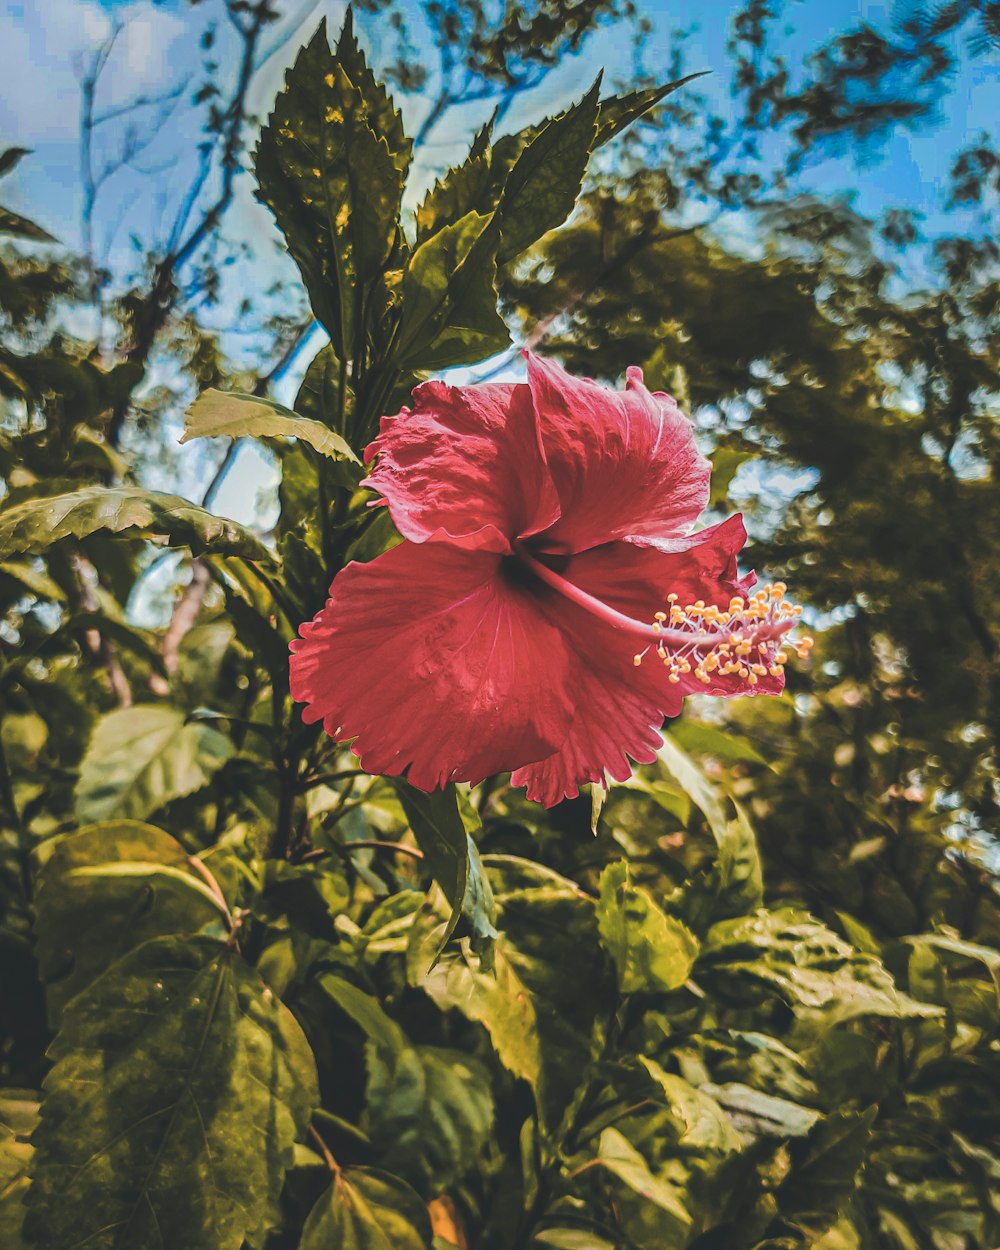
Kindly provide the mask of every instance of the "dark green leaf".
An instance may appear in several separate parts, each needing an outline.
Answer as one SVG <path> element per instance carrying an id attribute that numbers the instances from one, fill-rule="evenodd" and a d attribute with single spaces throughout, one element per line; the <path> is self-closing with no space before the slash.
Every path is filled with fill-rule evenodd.
<path id="1" fill-rule="evenodd" d="M 786 1099 L 773 1096 L 739 1083 L 732 1083 L 721 1086 L 709 1084 L 703 1088 L 729 1115 L 735 1128 L 748 1136 L 801 1137 L 807 1135 L 820 1118 L 819 1112 Z"/>
<path id="2" fill-rule="evenodd" d="M 477 1165 L 493 1127 L 493 1100 L 488 1072 L 479 1061 L 465 1053 L 424 1046 L 388 1051 L 371 1042 L 367 1049 L 368 1074 L 366 1124 L 369 1135 L 379 1148 L 382 1163 L 431 1196 L 454 1183 Z"/>
<path id="3" fill-rule="evenodd" d="M 172 800 L 191 793 L 207 785 L 219 768 L 236 753 L 230 738 L 208 724 L 189 720 L 183 710 L 164 704 L 141 704 L 109 712 L 98 721 L 81 765 L 76 792 L 76 811 L 80 820 L 97 821 L 113 817 L 143 819 Z"/>
<path id="4" fill-rule="evenodd" d="M 443 891 L 452 909 L 438 953 L 452 936 L 461 916 L 465 915 L 471 927 L 476 948 L 489 960 L 489 947 L 495 932 L 495 908 L 489 884 L 483 873 L 476 848 L 469 834 L 469 829 L 478 826 L 478 819 L 467 805 L 462 809 L 454 786 L 428 794 L 416 789 L 404 780 L 393 778 L 393 784 L 429 870 Z"/>
<path id="5" fill-rule="evenodd" d="M 329 1189 L 318 1200 L 307 1218 L 299 1245 L 301 1250 L 430 1250 L 432 1233 L 426 1206 L 415 1192 L 400 1178 L 367 1168 L 350 1168 L 335 1174 Z"/>
<path id="6" fill-rule="evenodd" d="M 497 253 L 497 263 L 502 266 L 514 259 L 545 234 L 563 223 L 575 206 L 597 132 L 600 78 L 581 101 L 548 122 L 520 153 L 507 179 L 497 212 L 500 223 L 501 238 Z"/>
<path id="7" fill-rule="evenodd" d="M 405 175 L 411 157 L 412 141 L 405 136 L 401 115 L 394 105 L 383 84 L 377 81 L 357 40 L 354 32 L 353 11 L 349 6 L 336 48 L 336 59 L 353 85 L 359 89 L 367 119 L 374 133 L 385 140 L 401 175 Z"/>
<path id="8" fill-rule="evenodd" d="M 687 83 L 704 75 L 707 71 L 700 71 L 658 87 L 637 90 L 621 95 L 612 96 L 601 100 L 595 148 L 603 145 L 658 104 L 667 96 Z"/>
<path id="9" fill-rule="evenodd" d="M 0 206 L 0 235 L 10 235 L 40 242 L 54 243 L 58 241 L 48 232 L 34 222 L 15 212 Z"/>
<path id="10" fill-rule="evenodd" d="M 308 290 L 314 312 L 328 332 L 339 359 L 353 354 L 359 287 L 380 276 L 397 233 L 403 176 L 386 141 L 372 129 L 362 93 L 329 50 L 324 20 L 286 75 L 286 85 L 259 140 L 255 161 L 260 188 L 257 196 L 272 209 Z"/>
<path id="11" fill-rule="evenodd" d="M 40 553 L 59 540 L 71 536 L 82 539 L 103 529 L 114 533 L 133 531 L 140 537 L 163 536 L 173 546 L 189 546 L 194 554 L 231 554 L 267 564 L 272 556 L 254 534 L 236 523 L 219 517 L 177 496 L 131 487 L 108 488 L 92 486 L 67 494 L 32 500 L 0 511 L 0 558 L 19 553 Z"/>
<path id="12" fill-rule="evenodd" d="M 304 1133 L 317 1098 L 313 1057 L 297 1023 L 229 944 L 193 937 L 154 939 L 125 956 L 67 1005 L 61 1030 L 49 1053 L 54 1066 L 47 1079 L 28 1200 L 27 1234 L 43 1250 L 132 1250 L 139 1247 L 182 1247 L 186 1250 L 238 1250 L 245 1239 L 260 1247 L 297 1140 Z"/>
<path id="13" fill-rule="evenodd" d="M 777 1193 L 783 1214 L 807 1219 L 833 1215 L 843 1200 L 855 1187 L 858 1170 L 863 1164 L 866 1148 L 878 1110 L 873 1106 L 862 1112 L 834 1112 L 817 1123 L 805 1139 L 792 1144 L 792 1169 Z"/>
<path id="14" fill-rule="evenodd" d="M 203 878 L 195 872 L 182 846 L 162 830 L 133 821 L 122 820 L 93 825 L 58 843 L 39 874 L 35 896 L 37 959 L 54 1017 L 73 995 L 87 986 L 114 961 L 147 940 L 156 937 L 222 929 L 220 907 Z"/>
<path id="15" fill-rule="evenodd" d="M 17 147 L 13 147 L 0 152 L 0 177 L 1 177 L 12 171 L 23 157 L 30 154 L 31 149 Z"/>
<path id="16" fill-rule="evenodd" d="M 620 1132 L 613 1128 L 607 1128 L 601 1134 L 598 1161 L 603 1168 L 610 1172 L 644 1200 L 653 1204 L 684 1225 L 691 1224 L 691 1216 L 676 1185 L 653 1174 L 643 1156 Z"/>

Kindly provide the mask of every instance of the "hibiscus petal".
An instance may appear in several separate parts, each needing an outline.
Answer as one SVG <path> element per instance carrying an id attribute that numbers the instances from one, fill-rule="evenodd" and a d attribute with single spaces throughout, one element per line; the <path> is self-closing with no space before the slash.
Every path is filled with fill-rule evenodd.
<path id="1" fill-rule="evenodd" d="M 639 763 L 651 763 L 660 744 L 663 719 L 679 714 L 685 693 L 750 694 L 756 690 L 737 677 L 716 678 L 717 691 L 698 682 L 671 684 L 653 649 L 638 668 L 632 658 L 643 646 L 630 634 L 602 620 L 564 598 L 553 604 L 561 627 L 570 642 L 573 662 L 569 679 L 579 711 L 559 749 L 550 756 L 515 771 L 511 783 L 528 786 L 528 797 L 549 806 L 578 794 L 580 783 L 603 782 L 606 773 L 616 780 L 626 780 L 631 770 L 627 756 Z M 631 542 L 613 542 L 572 557 L 560 575 L 612 607 L 644 623 L 652 623 L 655 613 L 665 607 L 666 594 L 674 592 L 684 604 L 700 600 L 725 606 L 734 594 L 745 594 L 755 581 L 752 574 L 740 578 L 735 560 L 746 539 L 742 519 L 736 515 L 721 524 L 687 537 L 687 549 L 668 551 Z M 777 692 L 762 682 L 755 692 Z"/>
<path id="2" fill-rule="evenodd" d="M 652 394 L 643 386 L 641 369 L 628 369 L 626 391 L 618 392 L 587 379 L 574 378 L 555 363 L 526 353 L 530 386 L 545 456 L 558 494 L 562 514 L 545 536 L 552 550 L 582 551 L 617 538 L 667 539 L 687 533 L 708 501 L 710 464 L 697 450 L 691 424 L 667 394 Z"/>
<path id="3" fill-rule="evenodd" d="M 443 541 L 460 548 L 509 552 L 509 539 L 534 534 L 558 518 L 558 499 L 542 455 L 529 387 L 523 384 L 483 384 L 472 387 L 451 387 L 434 380 L 414 389 L 414 406 L 395 417 L 383 417 L 379 436 L 366 450 L 365 459 L 380 458 L 367 483 L 385 498 L 397 529 L 413 542 Z"/>
<path id="4" fill-rule="evenodd" d="M 307 704 L 302 719 L 311 723 L 321 719 L 331 737 L 356 739 L 353 749 L 369 772 L 394 775 L 405 772 L 414 785 L 426 791 L 452 780 L 473 782 L 547 755 L 564 739 L 570 716 L 569 658 L 560 630 L 540 611 L 533 590 L 504 575 L 503 558 L 491 553 L 461 551 L 441 543 L 403 543 L 367 564 L 350 563 L 335 580 L 326 606 L 292 644 L 290 683 L 293 698 Z"/>

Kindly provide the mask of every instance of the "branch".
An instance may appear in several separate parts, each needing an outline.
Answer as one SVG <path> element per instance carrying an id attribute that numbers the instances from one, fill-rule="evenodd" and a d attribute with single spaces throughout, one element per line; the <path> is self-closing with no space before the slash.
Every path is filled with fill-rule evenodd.
<path id="1" fill-rule="evenodd" d="M 212 231 L 216 229 L 233 199 L 236 176 L 241 166 L 242 135 L 247 109 L 247 96 L 254 71 L 256 50 L 262 31 L 273 15 L 266 0 L 258 0 L 246 25 L 238 21 L 228 3 L 227 11 L 244 44 L 237 81 L 222 120 L 221 132 L 222 148 L 219 161 L 222 171 L 222 183 L 216 198 L 182 240 L 172 240 L 167 252 L 156 266 L 150 290 L 133 311 L 133 340 L 125 355 L 126 361 L 145 365 L 158 335 L 165 325 L 178 301 L 176 274 L 195 254 Z M 182 214 L 185 221 L 212 168 L 212 145 L 203 151 L 200 168 L 185 199 Z M 127 398 L 113 410 L 106 432 L 107 441 L 113 447 L 118 447 L 131 404 Z"/>

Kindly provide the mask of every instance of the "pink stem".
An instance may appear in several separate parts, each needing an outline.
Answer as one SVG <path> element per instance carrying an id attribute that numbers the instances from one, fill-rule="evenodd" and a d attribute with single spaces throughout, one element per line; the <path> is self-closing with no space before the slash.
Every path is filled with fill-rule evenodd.
<path id="1" fill-rule="evenodd" d="M 620 612 L 578 587 L 532 556 L 519 541 L 513 544 L 515 554 L 536 576 L 563 596 L 609 624 L 652 643 L 677 648 L 713 648 L 729 636 L 725 630 L 714 633 L 698 633 L 656 626 L 638 621 Z M 752 631 L 753 639 L 764 640 L 779 637 L 793 627 L 794 622 L 764 623 Z"/>

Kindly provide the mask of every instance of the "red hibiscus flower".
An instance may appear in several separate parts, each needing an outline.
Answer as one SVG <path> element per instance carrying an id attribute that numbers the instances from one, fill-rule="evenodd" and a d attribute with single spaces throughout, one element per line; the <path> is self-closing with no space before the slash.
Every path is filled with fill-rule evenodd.
<path id="1" fill-rule="evenodd" d="M 665 717 L 678 715 L 686 692 L 726 695 L 780 692 L 783 686 L 782 636 L 796 619 L 780 585 L 751 593 L 755 577 L 737 573 L 736 556 L 747 538 L 740 516 L 693 534 L 690 530 L 708 500 L 710 465 L 697 451 L 690 423 L 668 395 L 646 391 L 639 368 L 629 369 L 624 393 L 610 390 L 527 354 L 528 383 L 451 387 L 433 380 L 415 388 L 413 408 L 383 419 L 379 436 L 366 450 L 366 460 L 379 459 L 366 484 L 380 494 L 405 541 L 367 564 L 350 563 L 336 578 L 325 607 L 292 644 L 290 687 L 308 722 L 321 720 L 331 737 L 349 739 L 368 772 L 406 776 L 421 789 L 506 772 L 545 806 L 578 794 L 581 783 L 627 779 L 632 761 L 652 762 Z"/>

